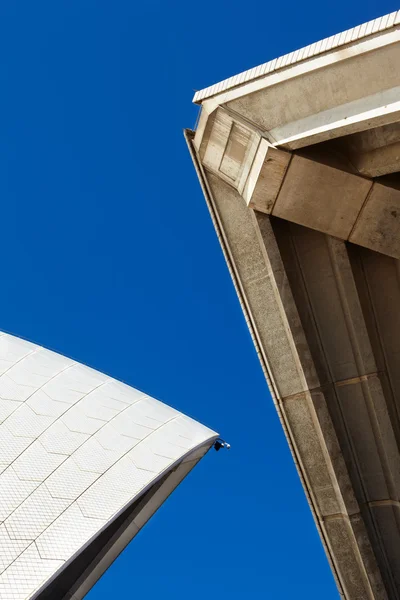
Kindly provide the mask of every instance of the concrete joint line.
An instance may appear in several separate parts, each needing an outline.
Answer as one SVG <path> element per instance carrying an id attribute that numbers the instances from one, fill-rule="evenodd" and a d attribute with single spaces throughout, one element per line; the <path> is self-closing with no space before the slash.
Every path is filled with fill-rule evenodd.
<path id="1" fill-rule="evenodd" d="M 347 239 L 351 240 L 353 234 L 365 208 L 369 200 L 374 186 L 374 182 L 372 181 L 371 180 L 371 185 L 365 199 L 359 212 L 354 222 L 350 232 Z"/>
<path id="2" fill-rule="evenodd" d="M 380 375 L 382 375 L 379 371 L 367 374 L 339 381 L 334 382 L 335 387 L 340 387 L 348 385 L 353 385 L 362 382 L 367 381 L 370 379 L 375 378 L 379 378 Z"/>
<path id="3" fill-rule="evenodd" d="M 400 501 L 389 499 L 384 499 L 382 500 L 377 500 L 368 502 L 367 505 L 369 507 L 379 507 L 383 506 L 384 507 L 391 506 L 395 507 L 400 508 Z"/>

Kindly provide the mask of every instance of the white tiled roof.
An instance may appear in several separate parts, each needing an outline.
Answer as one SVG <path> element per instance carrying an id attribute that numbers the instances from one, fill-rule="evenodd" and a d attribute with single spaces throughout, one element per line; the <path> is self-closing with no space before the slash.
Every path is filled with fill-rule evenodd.
<path id="1" fill-rule="evenodd" d="M 216 436 L 214 432 L 171 408 L 128 386 L 69 359 L 17 338 L 0 332 L 0 599 L 5 600 L 26 600 L 33 597 L 44 584 L 142 492 L 185 457 L 204 443 L 212 443 Z"/>

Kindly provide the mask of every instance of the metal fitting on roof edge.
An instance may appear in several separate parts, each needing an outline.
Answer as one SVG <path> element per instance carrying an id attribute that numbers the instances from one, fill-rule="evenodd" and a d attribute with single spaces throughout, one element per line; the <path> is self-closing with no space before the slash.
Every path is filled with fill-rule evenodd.
<path id="1" fill-rule="evenodd" d="M 216 451 L 218 451 L 222 448 L 229 450 L 231 446 L 230 445 L 230 444 L 220 438 L 215 441 L 214 446 L 213 446 Z"/>

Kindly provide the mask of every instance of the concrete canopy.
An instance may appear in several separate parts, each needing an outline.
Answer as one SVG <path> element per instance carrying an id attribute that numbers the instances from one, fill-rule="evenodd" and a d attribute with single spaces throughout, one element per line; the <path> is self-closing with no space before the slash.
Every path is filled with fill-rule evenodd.
<path id="1" fill-rule="evenodd" d="M 213 445 L 218 434 L 143 393 L 74 361 L 12 336 L 0 332 L 0 599 L 5 600 L 80 600 L 187 474 Z"/>
<path id="2" fill-rule="evenodd" d="M 400 12 L 395 12 L 246 72 L 197 93 L 194 101 L 202 106 L 197 130 L 185 133 L 203 191 L 269 386 L 340 592 L 346 600 L 400 599 L 400 138 Z"/>

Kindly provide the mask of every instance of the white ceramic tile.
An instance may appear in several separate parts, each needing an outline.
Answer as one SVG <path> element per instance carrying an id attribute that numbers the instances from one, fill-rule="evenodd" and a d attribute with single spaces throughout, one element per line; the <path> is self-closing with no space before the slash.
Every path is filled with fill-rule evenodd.
<path id="1" fill-rule="evenodd" d="M 119 511 L 140 492 L 145 486 L 151 482 L 153 474 L 148 471 L 140 470 L 130 461 L 128 457 L 124 457 L 88 488 L 77 501 L 84 515 L 90 517 L 94 517 L 108 520 Z"/>
<path id="2" fill-rule="evenodd" d="M 14 400 L 10 400 L 2 399 L 0 397 L 0 424 L 15 411 L 22 403 Z"/>
<path id="3" fill-rule="evenodd" d="M 0 524 L 0 574 L 25 550 L 30 543 L 29 539 L 11 539 L 6 528 L 4 524 Z"/>
<path id="4" fill-rule="evenodd" d="M 0 377 L 0 384 L 3 379 L 10 380 L 15 384 L 35 390 L 42 386 L 49 380 L 49 376 L 40 374 L 33 372 L 29 369 L 29 359 L 36 354 L 28 356 L 15 365 Z M 0 387 L 0 392 L 2 392 L 2 387 Z"/>
<path id="5" fill-rule="evenodd" d="M 26 380 L 21 377 L 21 382 L 16 381 L 9 375 L 10 371 L 8 371 L 0 376 L 0 398 L 11 400 L 14 400 L 22 402 L 29 398 L 36 389 L 35 385 L 29 385 Z"/>
<path id="6" fill-rule="evenodd" d="M 5 520 L 5 525 L 10 538 L 16 540 L 22 540 L 27 539 L 34 540 L 70 505 L 71 500 L 57 498 L 53 498 L 45 485 L 41 485 Z M 1 543 L 0 545 L 0 557 L 1 555 Z"/>
<path id="7" fill-rule="evenodd" d="M 108 421 L 120 413 L 120 409 L 112 408 L 104 405 L 104 397 L 100 390 L 99 391 L 95 390 L 95 391 L 89 394 L 82 399 L 79 403 L 79 410 L 82 411 L 85 416 L 103 420 L 104 421 Z"/>
<path id="8" fill-rule="evenodd" d="M 23 481 L 19 479 L 12 467 L 8 467 L 0 476 L 0 521 L 4 521 L 36 488 L 39 484 L 34 481 Z"/>
<path id="9" fill-rule="evenodd" d="M 94 393 L 98 399 L 98 404 L 104 407 L 113 409 L 119 412 L 125 409 L 131 405 L 133 401 L 129 402 L 125 396 L 123 399 L 113 396 L 113 382 L 108 382 L 100 387 L 96 389 Z M 139 400 L 142 395 L 137 394 L 137 398 L 135 395 L 135 402 Z"/>
<path id="10" fill-rule="evenodd" d="M 174 409 L 164 404 L 159 401 L 154 399 L 147 396 L 140 401 L 135 407 L 139 412 L 141 414 L 149 419 L 156 422 L 157 426 L 166 422 L 180 415 L 180 413 Z"/>
<path id="11" fill-rule="evenodd" d="M 144 393 L 116 380 L 110 379 L 104 387 L 104 389 L 109 397 L 117 400 L 126 404 L 131 405 L 135 403 L 145 395 Z"/>
<path id="12" fill-rule="evenodd" d="M 104 449 L 118 451 L 124 454 L 134 447 L 140 440 L 122 434 L 117 431 L 112 422 L 106 424 L 97 432 L 93 436 Z"/>
<path id="13" fill-rule="evenodd" d="M 25 356 L 35 351 L 37 347 L 34 345 L 4 333 L 0 338 L 0 373 L 3 373 L 11 367 Z"/>
<path id="14" fill-rule="evenodd" d="M 65 413 L 60 417 L 62 422 L 73 432 L 83 433 L 91 435 L 100 429 L 106 422 L 102 419 L 92 418 L 85 415 L 80 409 L 78 405 L 71 408 Z"/>
<path id="15" fill-rule="evenodd" d="M 0 473 L 11 464 L 28 446 L 32 443 L 33 439 L 28 437 L 18 437 L 14 436 L 4 423 L 0 425 Z"/>
<path id="16" fill-rule="evenodd" d="M 112 466 L 122 455 L 122 450 L 106 450 L 93 436 L 81 446 L 73 455 L 74 460 L 78 466 L 83 471 L 90 471 L 100 474 Z"/>
<path id="17" fill-rule="evenodd" d="M 79 390 L 86 394 L 90 392 L 109 381 L 109 377 L 87 366 L 76 363 L 75 364 L 72 369 L 68 371 L 69 377 L 75 389 Z"/>
<path id="18" fill-rule="evenodd" d="M 58 418 L 40 437 L 40 441 L 48 452 L 70 455 L 89 438 L 89 434 L 80 433 L 72 431 Z"/>
<path id="19" fill-rule="evenodd" d="M 191 440 L 192 446 L 197 445 L 201 443 L 206 439 L 214 437 L 216 435 L 214 431 L 203 425 L 199 425 L 199 423 L 193 419 L 182 414 L 179 415 L 174 422 L 174 428 L 179 429 L 181 436 Z"/>
<path id="20" fill-rule="evenodd" d="M 151 430 L 154 430 L 164 423 L 164 416 L 162 415 L 157 419 L 156 413 L 152 410 L 147 398 L 141 400 L 130 407 L 124 414 L 134 423 L 141 426 Z"/>
<path id="21" fill-rule="evenodd" d="M 75 367 L 71 367 L 61 372 L 46 383 L 43 387 L 43 391 L 51 398 L 57 401 L 64 402 L 73 405 L 85 395 L 85 390 L 79 389 L 80 385 L 74 386 L 73 375 L 72 371 Z"/>
<path id="22" fill-rule="evenodd" d="M 106 483 L 102 483 L 95 482 L 93 485 L 77 502 L 84 516 L 90 518 L 99 518 L 107 521 L 115 514 L 129 501 L 131 494 L 127 491 L 111 487 Z"/>
<path id="23" fill-rule="evenodd" d="M 76 552 L 97 532 L 105 525 L 106 521 L 101 519 L 83 517 L 84 516 L 78 506 L 74 503 L 68 508 L 41 534 L 37 537 L 36 544 L 41 557 L 55 559 L 66 560 Z"/>
<path id="24" fill-rule="evenodd" d="M 127 455 L 132 460 L 136 467 L 156 474 L 165 470 L 171 463 L 171 459 L 156 455 L 151 449 L 148 444 L 148 437 L 146 439 L 131 450 Z"/>
<path id="25" fill-rule="evenodd" d="M 78 466 L 71 456 L 46 480 L 45 484 L 50 493 L 53 497 L 74 500 L 88 488 L 99 476 L 98 474 L 93 472 L 80 470 Z"/>
<path id="26" fill-rule="evenodd" d="M 41 558 L 33 542 L 0 576 L 0 598 L 3 600 L 28 600 L 36 590 L 38 590 L 44 582 L 52 576 L 63 563 L 61 560 L 46 560 Z"/>
<path id="27" fill-rule="evenodd" d="M 13 463 L 13 469 L 17 475 L 22 480 L 29 480 L 42 482 L 65 461 L 67 457 L 61 454 L 56 454 L 48 452 L 39 440 L 35 440 Z"/>
<path id="28" fill-rule="evenodd" d="M 74 361 L 54 352 L 47 350 L 43 348 L 37 347 L 37 350 L 33 353 L 25 357 L 21 363 L 25 369 L 34 374 L 46 377 L 47 380 L 51 379 L 66 369 L 74 364 Z"/>
<path id="29" fill-rule="evenodd" d="M 14 436 L 23 437 L 27 437 L 35 439 L 49 427 L 54 421 L 54 417 L 38 415 L 28 406 L 24 403 L 4 421 L 4 423 Z"/>
<path id="30" fill-rule="evenodd" d="M 147 436 L 154 431 L 151 427 L 148 427 L 135 423 L 130 416 L 131 407 L 115 417 L 112 421 L 112 426 L 121 434 L 132 438 L 138 440 L 142 440 Z"/>
<path id="31" fill-rule="evenodd" d="M 197 443 L 210 437 L 210 431 L 143 393 L 66 358 L 0 333 L 0 522 L 0 600 L 28 600 L 43 583 L 49 578 L 112 518 L 137 498 L 141 491 Z"/>
<path id="32" fill-rule="evenodd" d="M 39 389 L 25 402 L 36 414 L 45 416 L 58 417 L 65 413 L 70 407 L 69 403 L 59 401 L 52 399 L 43 389 Z"/>

